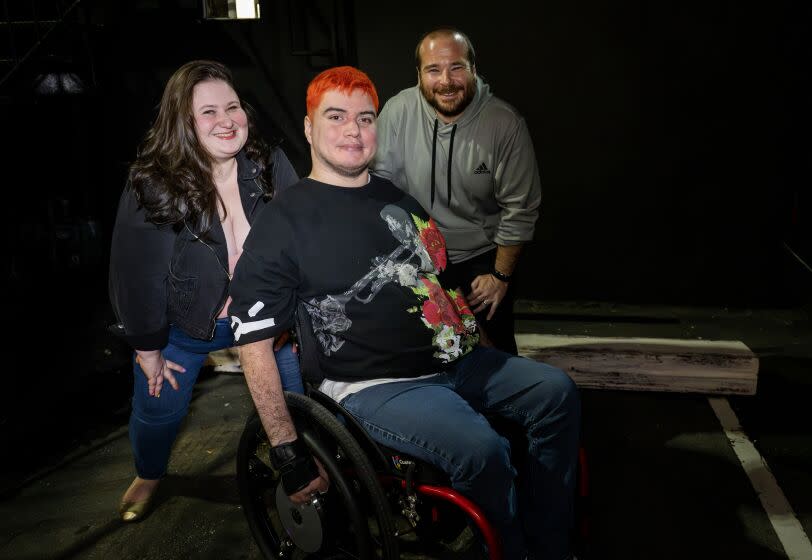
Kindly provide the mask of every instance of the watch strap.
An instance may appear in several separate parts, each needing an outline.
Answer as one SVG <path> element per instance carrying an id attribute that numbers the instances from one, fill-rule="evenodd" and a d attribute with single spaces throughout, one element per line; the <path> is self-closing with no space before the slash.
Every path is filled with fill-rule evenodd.
<path id="1" fill-rule="evenodd" d="M 505 282 L 509 282 L 511 278 L 511 275 L 508 275 L 503 273 L 499 271 L 495 268 L 493 268 L 491 272 L 492 275 L 501 281 Z"/>

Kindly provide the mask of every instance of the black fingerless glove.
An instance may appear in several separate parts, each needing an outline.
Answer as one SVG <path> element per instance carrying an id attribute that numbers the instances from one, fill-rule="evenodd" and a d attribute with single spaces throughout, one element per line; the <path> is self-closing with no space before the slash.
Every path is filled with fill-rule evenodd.
<path id="1" fill-rule="evenodd" d="M 304 488 L 314 479 L 319 476 L 319 472 L 310 452 L 301 440 L 297 440 L 271 447 L 269 453 L 271 465 L 280 472 L 283 489 L 288 496 L 292 495 Z"/>

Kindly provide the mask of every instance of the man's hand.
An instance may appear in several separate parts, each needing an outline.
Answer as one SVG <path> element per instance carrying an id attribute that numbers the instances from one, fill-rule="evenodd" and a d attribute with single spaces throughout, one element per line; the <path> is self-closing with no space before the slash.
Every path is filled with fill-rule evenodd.
<path id="1" fill-rule="evenodd" d="M 474 313 L 479 313 L 489 306 L 491 307 L 485 320 L 490 320 L 503 299 L 507 291 L 508 283 L 498 279 L 491 274 L 484 274 L 476 277 L 471 284 L 472 291 L 467 298 L 473 308 Z"/>
<path id="2" fill-rule="evenodd" d="M 290 496 L 289 496 L 292 502 L 298 504 L 304 504 L 310 501 L 315 493 L 325 493 L 329 487 L 329 478 L 321 463 L 313 457 L 319 472 L 319 476 L 315 478 L 304 488 L 298 492 Z"/>
<path id="3" fill-rule="evenodd" d="M 269 457 L 271 464 L 280 474 L 280 481 L 284 490 L 294 503 L 300 504 L 307 503 L 316 492 L 326 492 L 329 485 L 329 479 L 323 468 L 313 456 L 304 442 L 300 438 L 293 441 L 274 445 L 269 449 Z"/>
<path id="4" fill-rule="evenodd" d="M 150 396 L 159 397 L 161 392 L 164 379 L 166 379 L 174 390 L 178 390 L 179 386 L 177 381 L 174 376 L 172 370 L 182 373 L 186 371 L 184 367 L 179 364 L 165 359 L 162 353 L 158 350 L 150 351 L 140 351 L 136 350 L 136 362 L 141 368 L 148 381 L 148 391 Z"/>

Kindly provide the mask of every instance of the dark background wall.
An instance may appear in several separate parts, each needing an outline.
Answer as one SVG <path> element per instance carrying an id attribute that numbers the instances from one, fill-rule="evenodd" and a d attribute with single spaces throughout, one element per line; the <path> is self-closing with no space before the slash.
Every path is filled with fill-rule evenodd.
<path id="1" fill-rule="evenodd" d="M 478 69 L 498 95 L 516 106 L 528 121 L 540 164 L 545 195 L 535 242 L 525 254 L 521 291 L 535 297 L 732 305 L 782 303 L 798 295 L 788 287 L 786 250 L 781 245 L 790 237 L 793 196 L 808 188 L 808 41 L 803 34 L 809 16 L 779 4 L 750 8 L 744 3 L 627 0 L 609 3 L 584 0 L 573 2 L 467 2 L 464 6 L 416 1 L 383 17 L 369 2 L 357 10 L 359 64 L 374 77 L 384 98 L 417 81 L 412 63 L 415 37 L 437 25 L 453 24 L 467 32 L 477 48 Z M 795 246 L 803 245 L 795 231 Z"/>
<path id="2" fill-rule="evenodd" d="M 215 58 L 231 66 L 245 98 L 259 111 L 259 127 L 268 137 L 279 137 L 298 170 L 305 175 L 310 161 L 301 130 L 306 83 L 321 69 L 337 63 L 357 64 L 377 82 L 382 100 L 416 82 L 412 53 L 417 36 L 436 25 L 451 24 L 467 31 L 477 47 L 478 69 L 497 94 L 517 107 L 529 123 L 541 169 L 545 200 L 535 239 L 522 260 L 519 295 L 539 298 L 736 306 L 793 305 L 808 300 L 811 274 L 789 255 L 785 243 L 808 261 L 812 260 L 809 184 L 809 68 L 808 9 L 777 3 L 755 9 L 719 0 L 705 2 L 625 0 L 613 3 L 593 1 L 528 3 L 515 1 L 450 3 L 423 2 L 264 1 L 259 22 L 202 21 L 200 3 L 194 0 L 86 1 L 74 21 L 39 50 L 41 55 L 5 85 L 2 99 L 13 135 L 3 158 L 24 173 L 6 192 L 11 213 L 8 275 L 19 294 L 46 282 L 56 296 L 88 292 L 88 301 L 104 301 L 106 253 L 116 204 L 130 161 L 153 116 L 165 81 L 177 66 L 193 58 Z M 45 64 L 66 53 L 92 86 L 86 95 L 52 98 L 33 97 L 26 93 Z"/>

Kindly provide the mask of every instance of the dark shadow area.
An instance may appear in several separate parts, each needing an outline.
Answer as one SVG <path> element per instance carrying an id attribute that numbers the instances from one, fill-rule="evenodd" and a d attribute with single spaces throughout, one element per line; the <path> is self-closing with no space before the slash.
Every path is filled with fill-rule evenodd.
<path id="1" fill-rule="evenodd" d="M 0 490 L 7 491 L 42 467 L 53 463 L 82 446 L 103 437 L 127 422 L 132 381 L 129 348 L 106 330 L 113 318 L 100 283 L 83 276 L 74 276 L 68 271 L 56 270 L 47 275 L 49 280 L 19 284 L 11 305 L 19 340 L 7 348 L 7 362 L 15 373 L 7 376 L 4 390 L 0 395 L 0 446 L 8 451 L 2 468 Z"/>
<path id="2" fill-rule="evenodd" d="M 123 523 L 118 520 L 114 520 L 102 527 L 95 528 L 91 531 L 89 530 L 80 535 L 73 544 L 64 550 L 55 553 L 54 560 L 69 560 L 86 551 L 93 548 L 95 544 L 104 538 L 122 527 Z"/>
<path id="3" fill-rule="evenodd" d="M 812 341 L 807 337 L 802 345 L 785 350 L 785 354 L 762 357 L 761 362 L 758 394 L 751 398 L 731 399 L 731 404 L 740 420 L 744 429 L 766 460 L 795 512 L 808 534 L 812 531 L 812 486 L 809 475 L 812 471 L 812 423 L 809 418 L 808 403 L 812 388 Z"/>
<path id="4" fill-rule="evenodd" d="M 162 491 L 171 496 L 187 496 L 213 502 L 236 505 L 240 503 L 237 491 L 236 480 L 234 476 L 224 476 L 210 475 L 195 477 L 191 477 L 175 475 L 168 475 L 162 483 Z"/>
<path id="5" fill-rule="evenodd" d="M 772 547 L 766 548 L 747 538 L 727 539 L 719 536 L 745 534 L 744 522 L 763 514 L 755 492 L 743 493 L 742 488 L 750 487 L 747 478 L 730 450 L 722 433 L 709 430 L 717 421 L 705 398 L 696 396 L 652 394 L 645 395 L 604 391 L 583 391 L 584 444 L 589 453 L 591 467 L 591 529 L 590 550 L 595 558 L 665 559 L 710 559 L 719 558 L 777 559 L 786 558 L 769 525 L 763 523 L 758 542 L 770 542 Z M 707 454 L 697 454 L 696 447 L 706 450 Z"/>

